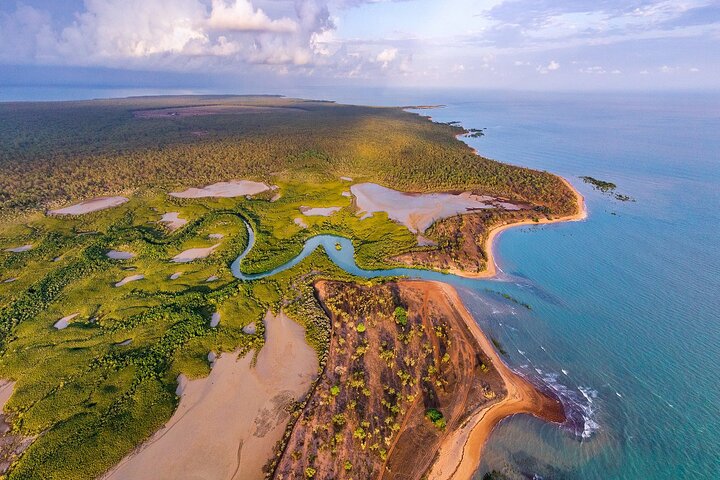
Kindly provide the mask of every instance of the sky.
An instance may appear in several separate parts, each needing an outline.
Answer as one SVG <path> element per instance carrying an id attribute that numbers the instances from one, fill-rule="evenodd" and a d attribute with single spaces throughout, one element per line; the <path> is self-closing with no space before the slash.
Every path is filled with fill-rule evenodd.
<path id="1" fill-rule="evenodd" d="M 280 88 L 287 86 L 345 86 L 438 87 L 537 90 L 605 90 L 720 89 L 720 0 L 200 0 L 0 0 L 0 86 L 68 86 L 237 89 Z"/>

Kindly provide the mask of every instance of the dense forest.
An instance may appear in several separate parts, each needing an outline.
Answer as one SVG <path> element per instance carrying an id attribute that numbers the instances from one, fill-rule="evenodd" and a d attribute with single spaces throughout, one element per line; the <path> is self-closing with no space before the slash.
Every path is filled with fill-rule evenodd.
<path id="1" fill-rule="evenodd" d="M 257 97 L 151 97 L 114 100 L 50 103 L 0 103 L 0 211 L 38 209 L 99 195 L 125 193 L 145 189 L 195 186 L 237 177 L 271 181 L 278 177 L 292 177 L 302 173 L 314 176 L 348 176 L 375 182 L 398 189 L 415 191 L 469 189 L 546 206 L 555 214 L 570 213 L 575 208 L 572 194 L 555 175 L 491 161 L 478 156 L 455 136 L 465 132 L 461 127 L 437 123 L 397 108 L 374 108 L 261 96 Z"/>

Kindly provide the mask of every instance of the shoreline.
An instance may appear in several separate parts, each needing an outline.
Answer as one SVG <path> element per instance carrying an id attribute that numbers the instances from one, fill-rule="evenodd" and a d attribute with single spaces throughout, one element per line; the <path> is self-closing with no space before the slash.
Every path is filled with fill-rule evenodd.
<path id="1" fill-rule="evenodd" d="M 467 327 L 476 339 L 478 345 L 491 360 L 504 381 L 507 393 L 503 399 L 489 406 L 473 412 L 465 421 L 459 429 L 453 432 L 442 444 L 427 477 L 432 480 L 442 480 L 454 478 L 471 478 L 479 465 L 485 445 L 495 427 L 505 418 L 518 414 L 529 414 L 549 422 L 561 423 L 566 419 L 563 407 L 559 400 L 551 398 L 539 390 L 530 382 L 510 369 L 502 360 L 492 344 L 465 306 L 454 287 L 440 281 L 421 281 L 434 284 L 441 290 L 458 315 L 464 320 Z"/>
<path id="2" fill-rule="evenodd" d="M 446 272 L 460 277 L 474 279 L 495 277 L 498 270 L 493 250 L 497 237 L 503 232 L 511 228 L 527 225 L 544 225 L 558 223 L 582 221 L 586 219 L 588 215 L 587 208 L 583 195 L 567 180 L 563 177 L 556 175 L 574 194 L 578 207 L 576 212 L 570 215 L 550 219 L 542 218 L 537 221 L 529 220 L 529 219 L 497 225 L 489 229 L 487 236 L 483 242 L 483 248 L 487 257 L 485 269 L 481 272 L 473 273 L 455 269 L 446 270 Z"/>

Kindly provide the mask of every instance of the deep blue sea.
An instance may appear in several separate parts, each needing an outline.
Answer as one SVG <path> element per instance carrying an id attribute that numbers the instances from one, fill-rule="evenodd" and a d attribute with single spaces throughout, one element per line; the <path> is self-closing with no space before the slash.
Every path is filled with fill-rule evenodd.
<path id="1" fill-rule="evenodd" d="M 564 176 L 585 195 L 590 217 L 582 222 L 510 229 L 500 236 L 495 249 L 503 273 L 497 281 L 453 281 L 480 325 L 503 345 L 509 365 L 531 379 L 557 391 L 577 422 L 562 429 L 522 415 L 507 419 L 493 433 L 476 477 L 494 468 L 517 478 L 578 479 L 712 479 L 720 477 L 720 93 L 537 93 L 425 90 L 347 90 L 320 88 L 284 92 L 289 95 L 375 105 L 445 104 L 444 108 L 421 111 L 437 121 L 459 121 L 467 128 L 486 128 L 484 137 L 465 140 L 483 155 L 500 161 L 549 171 Z M 619 193 L 631 196 L 635 202 L 621 202 L 580 181 L 582 174 L 617 183 Z M 492 292 L 504 292 L 532 306 L 529 310 Z"/>

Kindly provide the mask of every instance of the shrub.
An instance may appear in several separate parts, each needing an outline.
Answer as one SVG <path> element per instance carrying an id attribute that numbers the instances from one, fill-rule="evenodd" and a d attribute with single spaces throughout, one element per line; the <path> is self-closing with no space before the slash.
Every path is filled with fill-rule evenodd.
<path id="1" fill-rule="evenodd" d="M 366 330 L 365 324 L 363 323 L 359 323 L 356 327 L 356 331 L 360 333 L 364 333 Z"/>
<path id="2" fill-rule="evenodd" d="M 426 411 L 426 416 L 437 428 L 443 430 L 446 426 L 446 421 L 442 413 L 437 408 L 431 408 Z"/>
<path id="3" fill-rule="evenodd" d="M 394 312 L 394 313 L 395 320 L 396 324 L 406 328 L 408 320 L 407 316 L 407 312 L 403 307 L 397 306 Z"/>

